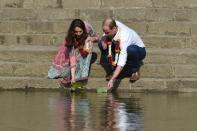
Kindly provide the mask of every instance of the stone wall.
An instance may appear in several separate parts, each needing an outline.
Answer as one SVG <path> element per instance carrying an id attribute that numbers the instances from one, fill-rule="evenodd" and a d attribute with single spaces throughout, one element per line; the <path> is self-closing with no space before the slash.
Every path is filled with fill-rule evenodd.
<path id="1" fill-rule="evenodd" d="M 47 70 L 50 65 L 58 46 L 64 38 L 70 23 L 73 18 L 82 18 L 88 20 L 99 34 L 102 34 L 101 29 L 102 20 L 106 17 L 109 16 L 119 20 L 123 22 L 138 32 L 142 37 L 147 48 L 148 54 L 145 61 L 145 65 L 142 69 L 142 79 L 135 84 L 130 84 L 127 82 L 123 82 L 122 89 L 162 89 L 188 91 L 194 91 L 197 86 L 197 1 L 195 0 L 0 0 L 0 84 L 0 88 L 20 88 L 29 87 L 52 88 L 57 88 L 57 82 L 46 80 Z M 96 82 L 100 84 L 104 85 L 103 78 L 105 74 L 98 64 L 93 64 L 91 72 L 91 79 L 95 80 L 90 82 L 88 86 L 92 88 L 91 84 Z M 21 83 L 15 84 L 17 81 Z"/>

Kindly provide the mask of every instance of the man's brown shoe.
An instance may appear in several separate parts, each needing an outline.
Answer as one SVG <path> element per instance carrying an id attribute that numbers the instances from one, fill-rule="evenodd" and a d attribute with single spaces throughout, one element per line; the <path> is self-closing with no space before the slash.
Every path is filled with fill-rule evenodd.
<path id="1" fill-rule="evenodd" d="M 131 77 L 130 78 L 130 82 L 133 83 L 140 79 L 140 72 L 139 71 L 134 73 L 133 73 Z"/>

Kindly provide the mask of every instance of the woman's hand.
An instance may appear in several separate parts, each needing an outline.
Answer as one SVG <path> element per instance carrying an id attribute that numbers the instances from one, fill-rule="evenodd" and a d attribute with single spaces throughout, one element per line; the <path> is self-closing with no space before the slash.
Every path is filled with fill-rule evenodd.
<path id="1" fill-rule="evenodd" d="M 92 42 L 97 42 L 99 39 L 99 35 L 97 34 L 93 36 L 88 36 L 86 39 L 87 42 L 91 41 Z"/>
<path id="2" fill-rule="evenodd" d="M 71 84 L 76 82 L 75 76 L 76 66 L 72 66 L 74 67 L 71 67 Z"/>
<path id="3" fill-rule="evenodd" d="M 87 42 L 91 41 L 92 42 L 93 42 L 93 38 L 90 36 L 89 35 L 86 39 Z"/>
<path id="4" fill-rule="evenodd" d="M 76 82 L 75 78 L 72 78 L 71 80 L 71 84 L 75 83 Z"/>

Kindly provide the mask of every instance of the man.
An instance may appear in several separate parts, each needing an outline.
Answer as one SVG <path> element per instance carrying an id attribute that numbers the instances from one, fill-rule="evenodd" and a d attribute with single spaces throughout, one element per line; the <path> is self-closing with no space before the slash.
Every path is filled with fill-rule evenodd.
<path id="1" fill-rule="evenodd" d="M 111 18 L 108 18 L 103 21 L 103 26 L 102 26 L 104 34 L 99 45 L 99 47 L 101 51 L 101 64 L 105 70 L 107 74 L 106 76 L 106 80 L 109 80 L 107 89 L 110 90 L 112 89 L 114 82 L 117 79 L 121 79 L 125 77 L 130 77 L 130 81 L 133 82 L 137 81 L 140 77 L 139 71 L 142 64 L 142 60 L 145 58 L 146 54 L 145 46 L 139 35 L 133 30 L 122 23 Z"/>

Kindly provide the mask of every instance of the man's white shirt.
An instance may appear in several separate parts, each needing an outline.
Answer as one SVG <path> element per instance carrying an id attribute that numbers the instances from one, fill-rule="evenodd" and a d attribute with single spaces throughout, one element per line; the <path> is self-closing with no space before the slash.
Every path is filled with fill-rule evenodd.
<path id="1" fill-rule="evenodd" d="M 131 45 L 136 45 L 143 48 L 144 46 L 145 48 L 145 46 L 142 40 L 138 34 L 133 30 L 122 23 L 118 21 L 116 21 L 117 27 L 118 25 L 118 30 L 116 34 L 113 39 L 113 40 L 117 41 L 119 38 L 120 42 L 120 47 L 121 51 L 120 52 L 118 61 L 117 65 L 124 67 L 125 63 L 126 65 L 127 57 L 127 47 Z"/>

